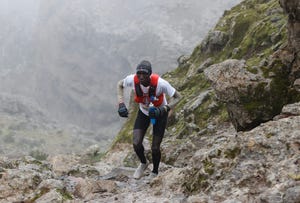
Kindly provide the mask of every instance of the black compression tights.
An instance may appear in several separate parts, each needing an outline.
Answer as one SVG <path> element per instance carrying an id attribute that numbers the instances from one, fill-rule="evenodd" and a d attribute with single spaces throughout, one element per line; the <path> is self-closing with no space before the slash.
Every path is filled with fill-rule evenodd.
<path id="1" fill-rule="evenodd" d="M 133 132 L 133 146 L 135 151 L 141 162 L 142 163 L 146 163 L 146 158 L 144 154 L 144 147 L 142 142 L 145 135 L 145 131 L 139 129 L 135 129 Z M 152 172 L 154 173 L 158 173 L 158 170 L 161 157 L 160 145 L 162 141 L 162 137 L 157 136 L 153 136 L 152 144 L 151 148 L 152 152 L 153 168 Z"/>
<path id="2" fill-rule="evenodd" d="M 142 144 L 145 133 L 145 131 L 139 129 L 135 129 L 133 132 L 133 146 L 136 153 L 141 162 L 142 163 L 146 163 L 146 158 L 144 154 L 144 148 L 143 144 Z"/>
<path id="3" fill-rule="evenodd" d="M 161 157 L 160 145 L 162 141 L 162 137 L 157 136 L 153 136 L 152 147 L 151 145 L 152 154 L 153 164 L 153 168 L 152 172 L 158 174 L 158 170 Z"/>

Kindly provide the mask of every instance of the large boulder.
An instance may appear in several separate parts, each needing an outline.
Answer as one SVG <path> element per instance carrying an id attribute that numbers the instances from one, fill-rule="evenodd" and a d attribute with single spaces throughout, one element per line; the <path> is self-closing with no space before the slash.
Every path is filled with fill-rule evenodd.
<path id="1" fill-rule="evenodd" d="M 218 64 L 215 64 L 204 70 L 204 73 L 211 82 L 213 87 L 215 90 L 219 100 L 226 104 L 228 113 L 232 123 L 237 131 L 249 130 L 257 126 L 261 123 L 272 119 L 276 115 L 280 113 L 281 109 L 285 102 L 284 97 L 287 91 L 285 84 L 280 87 L 277 85 L 282 83 L 282 81 L 279 83 L 276 77 L 272 78 L 265 78 L 261 75 L 252 73 L 248 71 L 244 60 L 240 60 L 230 59 Z"/>

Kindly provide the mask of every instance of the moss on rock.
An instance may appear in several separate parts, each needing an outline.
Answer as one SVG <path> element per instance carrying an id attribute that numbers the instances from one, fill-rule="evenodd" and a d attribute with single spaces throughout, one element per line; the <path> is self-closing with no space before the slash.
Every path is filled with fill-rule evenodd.
<path id="1" fill-rule="evenodd" d="M 202 190 L 207 189 L 209 185 L 208 180 L 208 176 L 205 174 L 201 173 L 199 169 L 194 168 L 189 171 L 186 172 L 185 182 L 182 185 L 183 188 L 185 193 L 190 194 L 195 194 Z"/>

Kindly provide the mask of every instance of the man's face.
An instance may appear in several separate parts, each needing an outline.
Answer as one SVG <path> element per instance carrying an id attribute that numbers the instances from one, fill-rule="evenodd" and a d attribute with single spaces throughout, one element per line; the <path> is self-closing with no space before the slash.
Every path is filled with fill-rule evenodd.
<path id="1" fill-rule="evenodd" d="M 150 75 L 148 73 L 142 72 L 137 72 L 137 76 L 139 80 L 142 85 L 147 87 L 148 86 L 150 85 Z"/>

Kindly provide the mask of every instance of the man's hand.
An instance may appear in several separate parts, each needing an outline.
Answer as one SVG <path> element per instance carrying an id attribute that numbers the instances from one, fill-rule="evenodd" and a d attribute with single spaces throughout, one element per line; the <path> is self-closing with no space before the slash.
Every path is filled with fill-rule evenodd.
<path id="1" fill-rule="evenodd" d="M 128 109 L 127 109 L 125 104 L 122 102 L 120 104 L 119 102 L 119 107 L 118 112 L 120 117 L 128 117 Z"/>
<path id="2" fill-rule="evenodd" d="M 152 118 L 157 118 L 162 117 L 162 116 L 170 111 L 170 107 L 166 105 L 165 106 L 157 107 L 156 107 L 149 111 L 149 117 Z"/>

